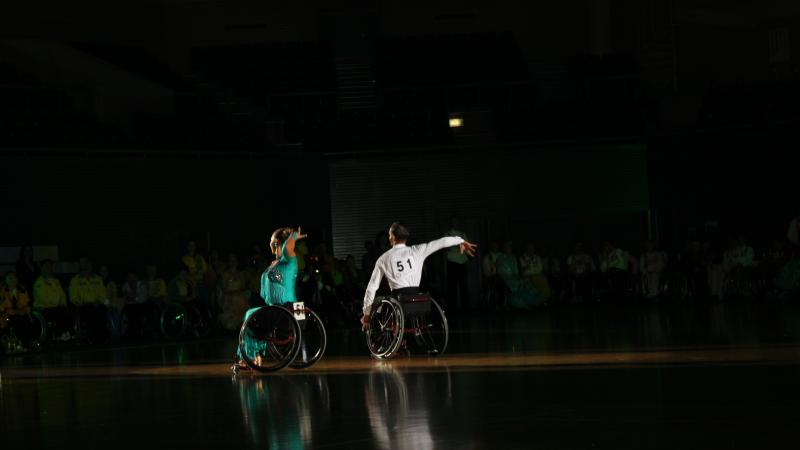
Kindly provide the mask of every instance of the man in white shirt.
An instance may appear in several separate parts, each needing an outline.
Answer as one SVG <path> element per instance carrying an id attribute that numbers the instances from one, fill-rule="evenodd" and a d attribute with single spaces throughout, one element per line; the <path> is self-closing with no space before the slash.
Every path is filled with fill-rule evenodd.
<path id="1" fill-rule="evenodd" d="M 419 286 L 422 274 L 422 269 L 425 259 L 434 252 L 444 248 L 458 246 L 461 252 L 473 257 L 477 246 L 464 240 L 460 237 L 446 237 L 426 243 L 407 247 L 406 243 L 410 235 L 408 229 L 400 223 L 394 222 L 389 229 L 389 241 L 392 247 L 378 258 L 365 293 L 363 304 L 362 330 L 366 330 L 369 319 L 374 298 L 383 277 L 386 277 L 393 294 L 415 294 L 419 292 Z"/>

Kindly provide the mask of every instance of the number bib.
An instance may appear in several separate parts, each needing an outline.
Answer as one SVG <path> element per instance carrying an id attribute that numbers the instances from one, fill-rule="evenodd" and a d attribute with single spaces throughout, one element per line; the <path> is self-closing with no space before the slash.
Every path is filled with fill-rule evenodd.
<path id="1" fill-rule="evenodd" d="M 410 258 L 409 258 L 404 261 L 400 260 L 395 261 L 393 268 L 397 273 L 401 272 L 410 271 L 414 271 L 414 266 Z"/>
<path id="2" fill-rule="evenodd" d="M 291 305 L 293 305 L 293 312 L 295 319 L 299 321 L 307 319 L 306 318 L 305 311 L 304 302 L 295 302 Z"/>

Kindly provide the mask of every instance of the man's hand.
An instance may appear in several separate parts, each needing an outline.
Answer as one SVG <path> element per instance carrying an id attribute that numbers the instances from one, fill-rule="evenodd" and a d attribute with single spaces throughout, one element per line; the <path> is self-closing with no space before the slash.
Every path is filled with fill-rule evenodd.
<path id="1" fill-rule="evenodd" d="M 478 245 L 465 241 L 459 245 L 461 253 L 462 254 L 466 253 L 470 256 L 475 256 L 475 251 Z"/>
<path id="2" fill-rule="evenodd" d="M 366 332 L 367 328 L 369 323 L 370 317 L 368 314 L 364 314 L 361 319 L 361 323 L 362 327 L 361 328 L 362 332 Z"/>

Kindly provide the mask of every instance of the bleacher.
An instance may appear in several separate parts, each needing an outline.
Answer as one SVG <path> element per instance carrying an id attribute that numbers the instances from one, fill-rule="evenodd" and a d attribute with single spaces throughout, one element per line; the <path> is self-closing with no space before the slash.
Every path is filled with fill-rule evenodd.
<path id="1" fill-rule="evenodd" d="M 71 47 L 106 61 L 120 68 L 171 88 L 177 91 L 186 91 L 192 88 L 178 75 L 173 73 L 166 65 L 151 54 L 144 48 L 135 46 L 123 45 L 105 45 L 90 43 L 73 43 Z"/>
<path id="2" fill-rule="evenodd" d="M 781 83 L 770 83 L 715 86 L 707 90 L 700 115 L 699 124 L 703 126 L 713 126 L 758 124 L 770 121 L 786 121 L 800 118 L 800 82 L 783 82 Z"/>
<path id="3" fill-rule="evenodd" d="M 7 63 L 0 62 L 0 145 L 28 147 L 72 145 L 79 146 L 91 146 L 108 141 L 109 129 L 99 127 L 92 118 L 77 113 L 74 104 L 74 98 L 65 88 L 45 85 L 36 77 Z"/>
<path id="4" fill-rule="evenodd" d="M 335 88 L 335 76 L 331 52 L 326 44 L 317 42 L 233 45 L 200 47 L 193 49 L 191 59 L 192 70 L 200 74 L 205 79 L 230 89 L 239 95 L 248 96 L 256 100 L 257 104 L 264 104 L 267 94 L 280 93 L 292 93 L 331 90 Z"/>
<path id="5" fill-rule="evenodd" d="M 511 82 L 525 80 L 527 76 L 525 61 L 521 54 L 512 33 L 476 33 L 474 34 L 410 36 L 384 38 L 379 41 L 377 50 L 378 80 L 382 87 L 387 88 L 406 86 L 427 86 Z"/>

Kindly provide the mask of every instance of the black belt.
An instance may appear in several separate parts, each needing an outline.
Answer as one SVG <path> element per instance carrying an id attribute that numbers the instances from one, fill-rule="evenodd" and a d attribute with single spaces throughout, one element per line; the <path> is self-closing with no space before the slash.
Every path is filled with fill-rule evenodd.
<path id="1" fill-rule="evenodd" d="M 406 287 L 402 288 L 394 289 L 391 292 L 392 295 L 414 295 L 420 293 L 420 291 L 419 287 Z"/>

